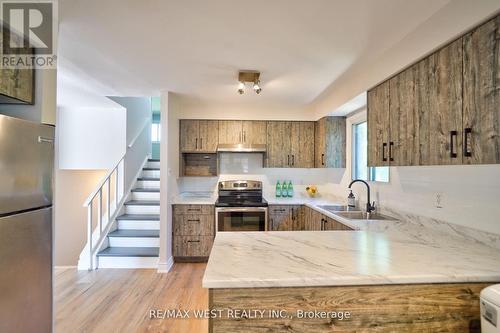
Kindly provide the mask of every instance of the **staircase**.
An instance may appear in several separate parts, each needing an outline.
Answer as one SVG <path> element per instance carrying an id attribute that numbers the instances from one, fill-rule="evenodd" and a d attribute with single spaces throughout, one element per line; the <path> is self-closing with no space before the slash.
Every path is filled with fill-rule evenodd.
<path id="1" fill-rule="evenodd" d="M 99 268 L 158 268 L 160 217 L 160 160 L 149 159 L 142 170 L 141 174 L 124 205 L 124 213 L 116 218 L 116 229 L 107 234 L 108 246 L 97 253 L 98 263 Z"/>

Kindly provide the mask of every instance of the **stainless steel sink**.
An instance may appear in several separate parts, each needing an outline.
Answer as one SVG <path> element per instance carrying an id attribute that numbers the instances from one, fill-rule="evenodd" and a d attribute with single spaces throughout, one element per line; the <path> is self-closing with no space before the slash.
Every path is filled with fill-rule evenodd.
<path id="1" fill-rule="evenodd" d="M 367 220 L 395 220 L 394 218 L 384 215 L 377 213 L 372 213 L 368 215 L 366 212 L 360 211 L 343 211 L 341 212 L 336 212 L 335 214 L 342 217 L 347 218 L 345 219 L 360 220 L 364 219 Z"/>
<path id="2" fill-rule="evenodd" d="M 318 205 L 319 208 L 332 212 L 336 213 L 339 212 L 351 211 L 356 212 L 354 211 L 359 211 L 359 209 L 349 207 L 345 205 Z"/>

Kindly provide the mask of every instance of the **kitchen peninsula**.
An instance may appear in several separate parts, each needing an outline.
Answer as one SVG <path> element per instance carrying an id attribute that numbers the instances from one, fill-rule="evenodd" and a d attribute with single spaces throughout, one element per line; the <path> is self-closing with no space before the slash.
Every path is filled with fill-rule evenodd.
<path id="1" fill-rule="evenodd" d="M 203 286 L 209 289 L 209 309 L 286 310 L 286 317 L 236 319 L 225 316 L 209 319 L 211 332 L 430 332 L 440 331 L 453 332 L 479 332 L 479 292 L 486 286 L 500 282 L 500 251 L 474 240 L 461 238 L 435 230 L 430 232 L 418 224 L 400 221 L 382 221 L 350 220 L 353 231 L 325 231 L 222 233 L 217 234 L 204 277 Z M 341 320 L 330 317 L 297 318 L 297 310 L 309 311 L 350 312 L 350 318 Z"/>

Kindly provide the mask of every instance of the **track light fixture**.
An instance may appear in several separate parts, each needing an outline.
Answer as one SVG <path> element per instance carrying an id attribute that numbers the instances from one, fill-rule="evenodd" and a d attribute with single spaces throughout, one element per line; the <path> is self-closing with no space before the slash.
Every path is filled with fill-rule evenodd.
<path id="1" fill-rule="evenodd" d="M 253 90 L 259 95 L 262 90 L 262 89 L 260 85 L 260 72 L 251 70 L 243 70 L 239 72 L 238 79 L 239 80 L 238 91 L 239 94 L 243 94 L 245 89 L 245 84 L 249 83 L 253 85 Z"/>

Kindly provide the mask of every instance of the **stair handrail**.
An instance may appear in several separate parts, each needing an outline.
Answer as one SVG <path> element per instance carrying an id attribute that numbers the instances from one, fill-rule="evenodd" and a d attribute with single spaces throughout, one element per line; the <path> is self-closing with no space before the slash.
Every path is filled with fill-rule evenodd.
<path id="1" fill-rule="evenodd" d="M 87 237 L 89 260 L 89 270 L 93 270 L 93 259 L 96 252 L 103 239 L 107 234 L 107 229 L 103 234 L 103 229 L 106 229 L 110 227 L 110 221 L 114 220 L 118 212 L 118 208 L 124 199 L 123 191 L 124 179 L 124 161 L 125 155 L 123 155 L 117 163 L 107 173 L 98 184 L 93 192 L 88 197 L 82 206 L 87 208 Z M 93 202 L 96 197 L 98 197 L 97 208 L 97 227 L 99 231 L 98 240 L 95 244 L 97 246 L 93 246 Z M 103 226 L 103 216 L 102 212 L 103 204 L 103 190 L 106 186 L 106 224 Z M 111 181 L 114 177 L 114 208 L 111 204 Z"/>

